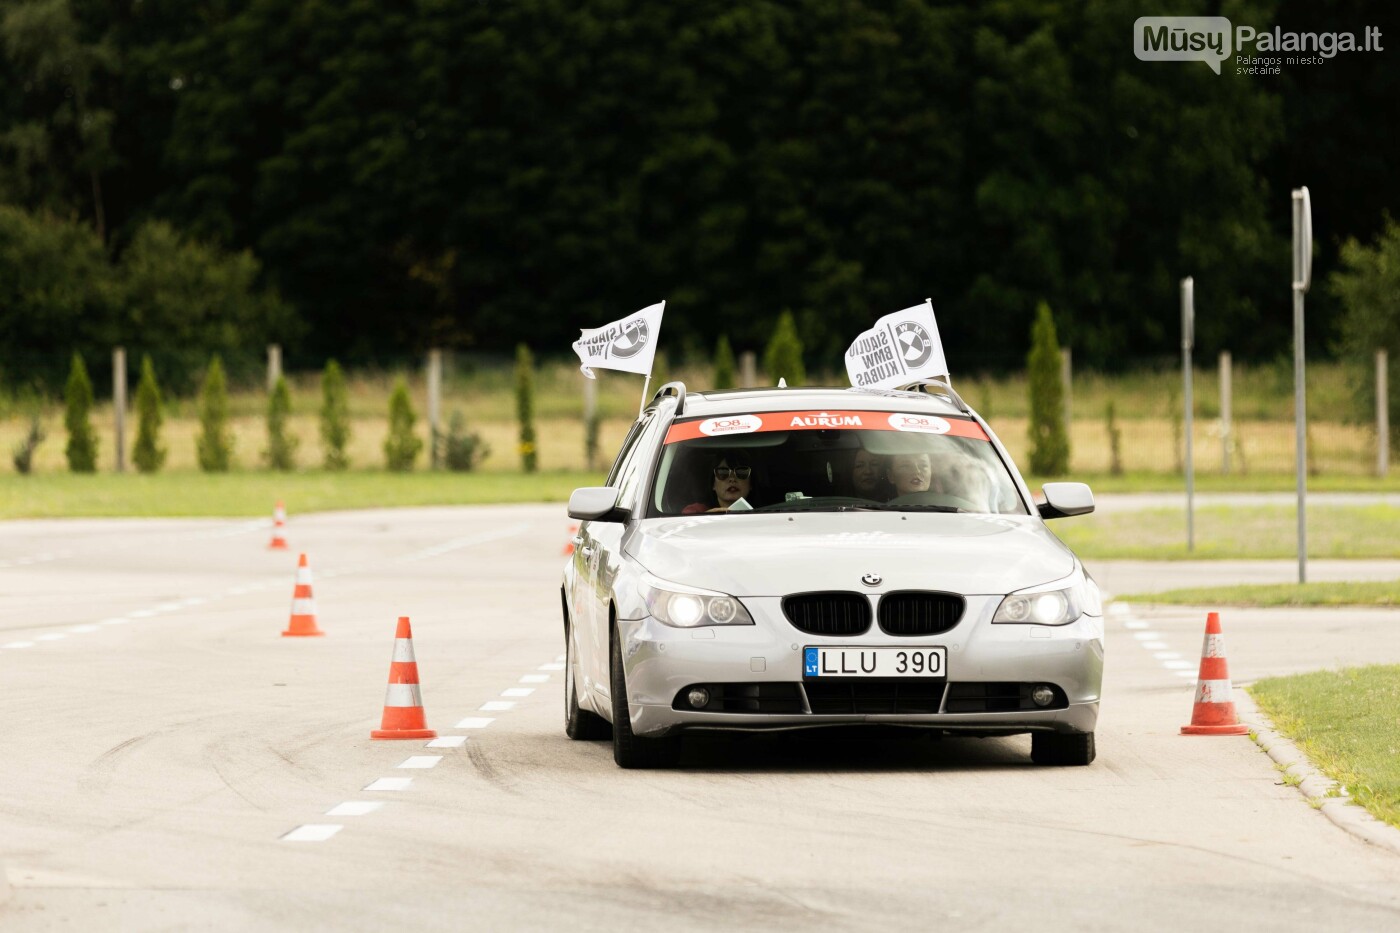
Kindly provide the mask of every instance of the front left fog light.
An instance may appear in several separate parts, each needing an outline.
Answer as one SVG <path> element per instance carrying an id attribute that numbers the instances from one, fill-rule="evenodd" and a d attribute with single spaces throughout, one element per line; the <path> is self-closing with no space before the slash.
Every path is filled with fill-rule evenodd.
<path id="1" fill-rule="evenodd" d="M 1044 685 L 1037 685 L 1031 692 L 1031 699 L 1038 707 L 1047 707 L 1054 701 L 1055 697 L 1054 691 L 1051 687 Z"/>
<path id="2" fill-rule="evenodd" d="M 702 687 L 696 687 L 689 690 L 687 697 L 689 704 L 694 708 L 700 709 L 708 705 L 710 700 L 710 694 L 708 690 Z"/>

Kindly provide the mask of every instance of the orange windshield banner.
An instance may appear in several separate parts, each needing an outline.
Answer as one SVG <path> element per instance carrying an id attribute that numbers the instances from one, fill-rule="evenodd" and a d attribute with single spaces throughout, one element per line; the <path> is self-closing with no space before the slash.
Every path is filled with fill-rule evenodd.
<path id="1" fill-rule="evenodd" d="M 971 419 L 901 412 L 846 411 L 789 411 L 731 415 L 677 422 L 670 427 L 665 440 L 666 444 L 706 437 L 718 437 L 763 432 L 799 430 L 868 430 L 947 435 L 989 441 L 988 436 L 979 424 Z"/>

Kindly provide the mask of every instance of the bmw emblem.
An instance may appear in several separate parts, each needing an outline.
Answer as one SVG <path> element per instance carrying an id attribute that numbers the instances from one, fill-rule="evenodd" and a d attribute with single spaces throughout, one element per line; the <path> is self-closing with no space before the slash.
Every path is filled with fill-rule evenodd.
<path id="1" fill-rule="evenodd" d="M 906 321 L 898 324 L 895 330 L 898 349 L 907 368 L 911 370 L 917 370 L 928 362 L 933 350 L 932 338 L 926 329 L 917 322 Z"/>
<path id="2" fill-rule="evenodd" d="M 868 586 L 877 586 L 881 584 L 883 579 L 878 573 L 866 573 L 862 578 L 862 582 Z"/>

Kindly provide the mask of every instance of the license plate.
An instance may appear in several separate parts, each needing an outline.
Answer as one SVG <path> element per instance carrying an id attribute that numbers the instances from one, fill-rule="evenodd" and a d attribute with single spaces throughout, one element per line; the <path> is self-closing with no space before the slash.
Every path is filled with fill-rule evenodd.
<path id="1" fill-rule="evenodd" d="M 946 647 L 827 647 L 807 646 L 804 651 L 804 677 L 872 677 L 885 678 L 912 677 L 946 677 Z"/>

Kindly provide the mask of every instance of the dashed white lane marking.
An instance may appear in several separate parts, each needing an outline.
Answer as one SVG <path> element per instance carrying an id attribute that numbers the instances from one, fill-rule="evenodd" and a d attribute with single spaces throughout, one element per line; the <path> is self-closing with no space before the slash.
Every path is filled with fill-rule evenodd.
<path id="1" fill-rule="evenodd" d="M 81 634 L 97 631 L 99 625 L 117 625 L 217 602 L 225 598 L 259 592 L 286 585 L 286 579 L 280 575 L 275 579 L 235 586 L 202 596 L 191 596 L 128 612 L 125 616 L 102 620 L 95 625 L 85 624 L 68 629 L 70 633 Z M 437 546 L 402 556 L 392 563 L 405 563 L 437 556 L 477 544 L 487 543 L 516 535 L 528 529 L 530 524 L 523 522 L 481 534 L 451 539 Z M 227 537 L 270 526 L 270 521 L 262 519 L 212 531 L 175 536 L 177 540 Z M 0 561 L 0 567 L 25 565 L 73 555 L 70 550 L 56 553 L 45 552 L 8 562 Z M 351 575 L 379 563 L 354 566 L 347 566 L 319 574 L 323 579 Z M 62 636 L 47 638 L 40 637 L 35 641 L 58 641 Z M 10 644 L 0 645 L 0 651 L 11 648 Z M 32 641 L 23 647 L 34 646 Z"/>
<path id="2" fill-rule="evenodd" d="M 309 824 L 299 826 L 280 837 L 282 841 L 297 842 L 319 842 L 328 840 L 341 830 L 343 826 L 339 824 Z"/>
<path id="3" fill-rule="evenodd" d="M 440 736 L 426 743 L 425 747 L 432 748 L 460 748 L 466 741 L 468 736 Z"/>
<path id="4" fill-rule="evenodd" d="M 507 711 L 511 710 L 515 707 L 516 703 L 512 701 L 504 701 L 496 700 L 484 703 L 478 708 L 483 711 Z"/>
<path id="5" fill-rule="evenodd" d="M 342 824 L 306 824 L 295 828 L 280 838 L 287 841 L 326 841 L 344 828 Z M 368 815 L 382 807 L 379 801 L 345 801 L 326 811 L 326 816 L 341 817 Z M 378 778 L 364 787 L 365 791 L 401 792 L 410 790 L 413 778 Z M 422 770 L 435 768 L 443 759 L 443 755 L 413 755 L 401 762 L 396 768 Z M 450 735 L 436 737 L 424 745 L 428 748 L 460 748 L 468 741 L 468 735 Z M 483 729 L 496 721 L 491 717 L 467 717 L 457 723 L 457 729 Z M 534 694 L 536 687 L 512 687 L 504 689 L 502 696 L 524 697 Z M 495 700 L 483 704 L 483 709 L 513 709 L 516 702 Z M 527 674 L 519 678 L 521 683 L 543 683 L 549 681 L 549 675 Z"/>
<path id="6" fill-rule="evenodd" d="M 555 661 L 558 662 L 564 662 L 566 659 L 566 655 L 562 654 L 556 656 Z"/>
<path id="7" fill-rule="evenodd" d="M 1196 679 L 1198 672 L 1198 665 L 1191 661 L 1183 659 L 1180 653 L 1171 650 L 1163 635 L 1150 629 L 1150 622 L 1133 617 L 1129 604 L 1113 603 L 1108 615 L 1123 619 L 1123 627 L 1129 630 L 1134 640 L 1144 649 L 1152 653 L 1152 657 L 1169 673 L 1181 679 Z"/>
<path id="8" fill-rule="evenodd" d="M 478 544 L 486 543 L 513 536 L 527 529 L 530 525 L 522 522 L 486 533 L 452 539 L 436 546 L 396 558 L 392 563 L 401 564 L 439 556 L 463 548 Z"/>
<path id="9" fill-rule="evenodd" d="M 380 778 L 365 786 L 362 790 L 369 791 L 405 791 L 411 786 L 413 778 Z"/>
<path id="10" fill-rule="evenodd" d="M 397 767 L 401 769 L 429 769 L 433 768 L 441 761 L 443 756 L 437 755 L 427 755 L 423 756 L 412 756 L 401 763 Z"/>
<path id="11" fill-rule="evenodd" d="M 554 662 L 556 663 L 549 663 L 541 665 L 536 669 L 543 671 L 560 671 L 564 670 L 564 665 L 561 663 Z"/>
<path id="12" fill-rule="evenodd" d="M 34 642 L 30 641 L 16 641 L 5 644 L 3 647 L 7 649 L 22 649 L 34 647 Z"/>
<path id="13" fill-rule="evenodd" d="M 63 639 L 67 636 L 62 633 L 48 633 L 46 634 L 40 635 L 35 638 L 35 642 L 41 642 L 54 641 Z"/>

